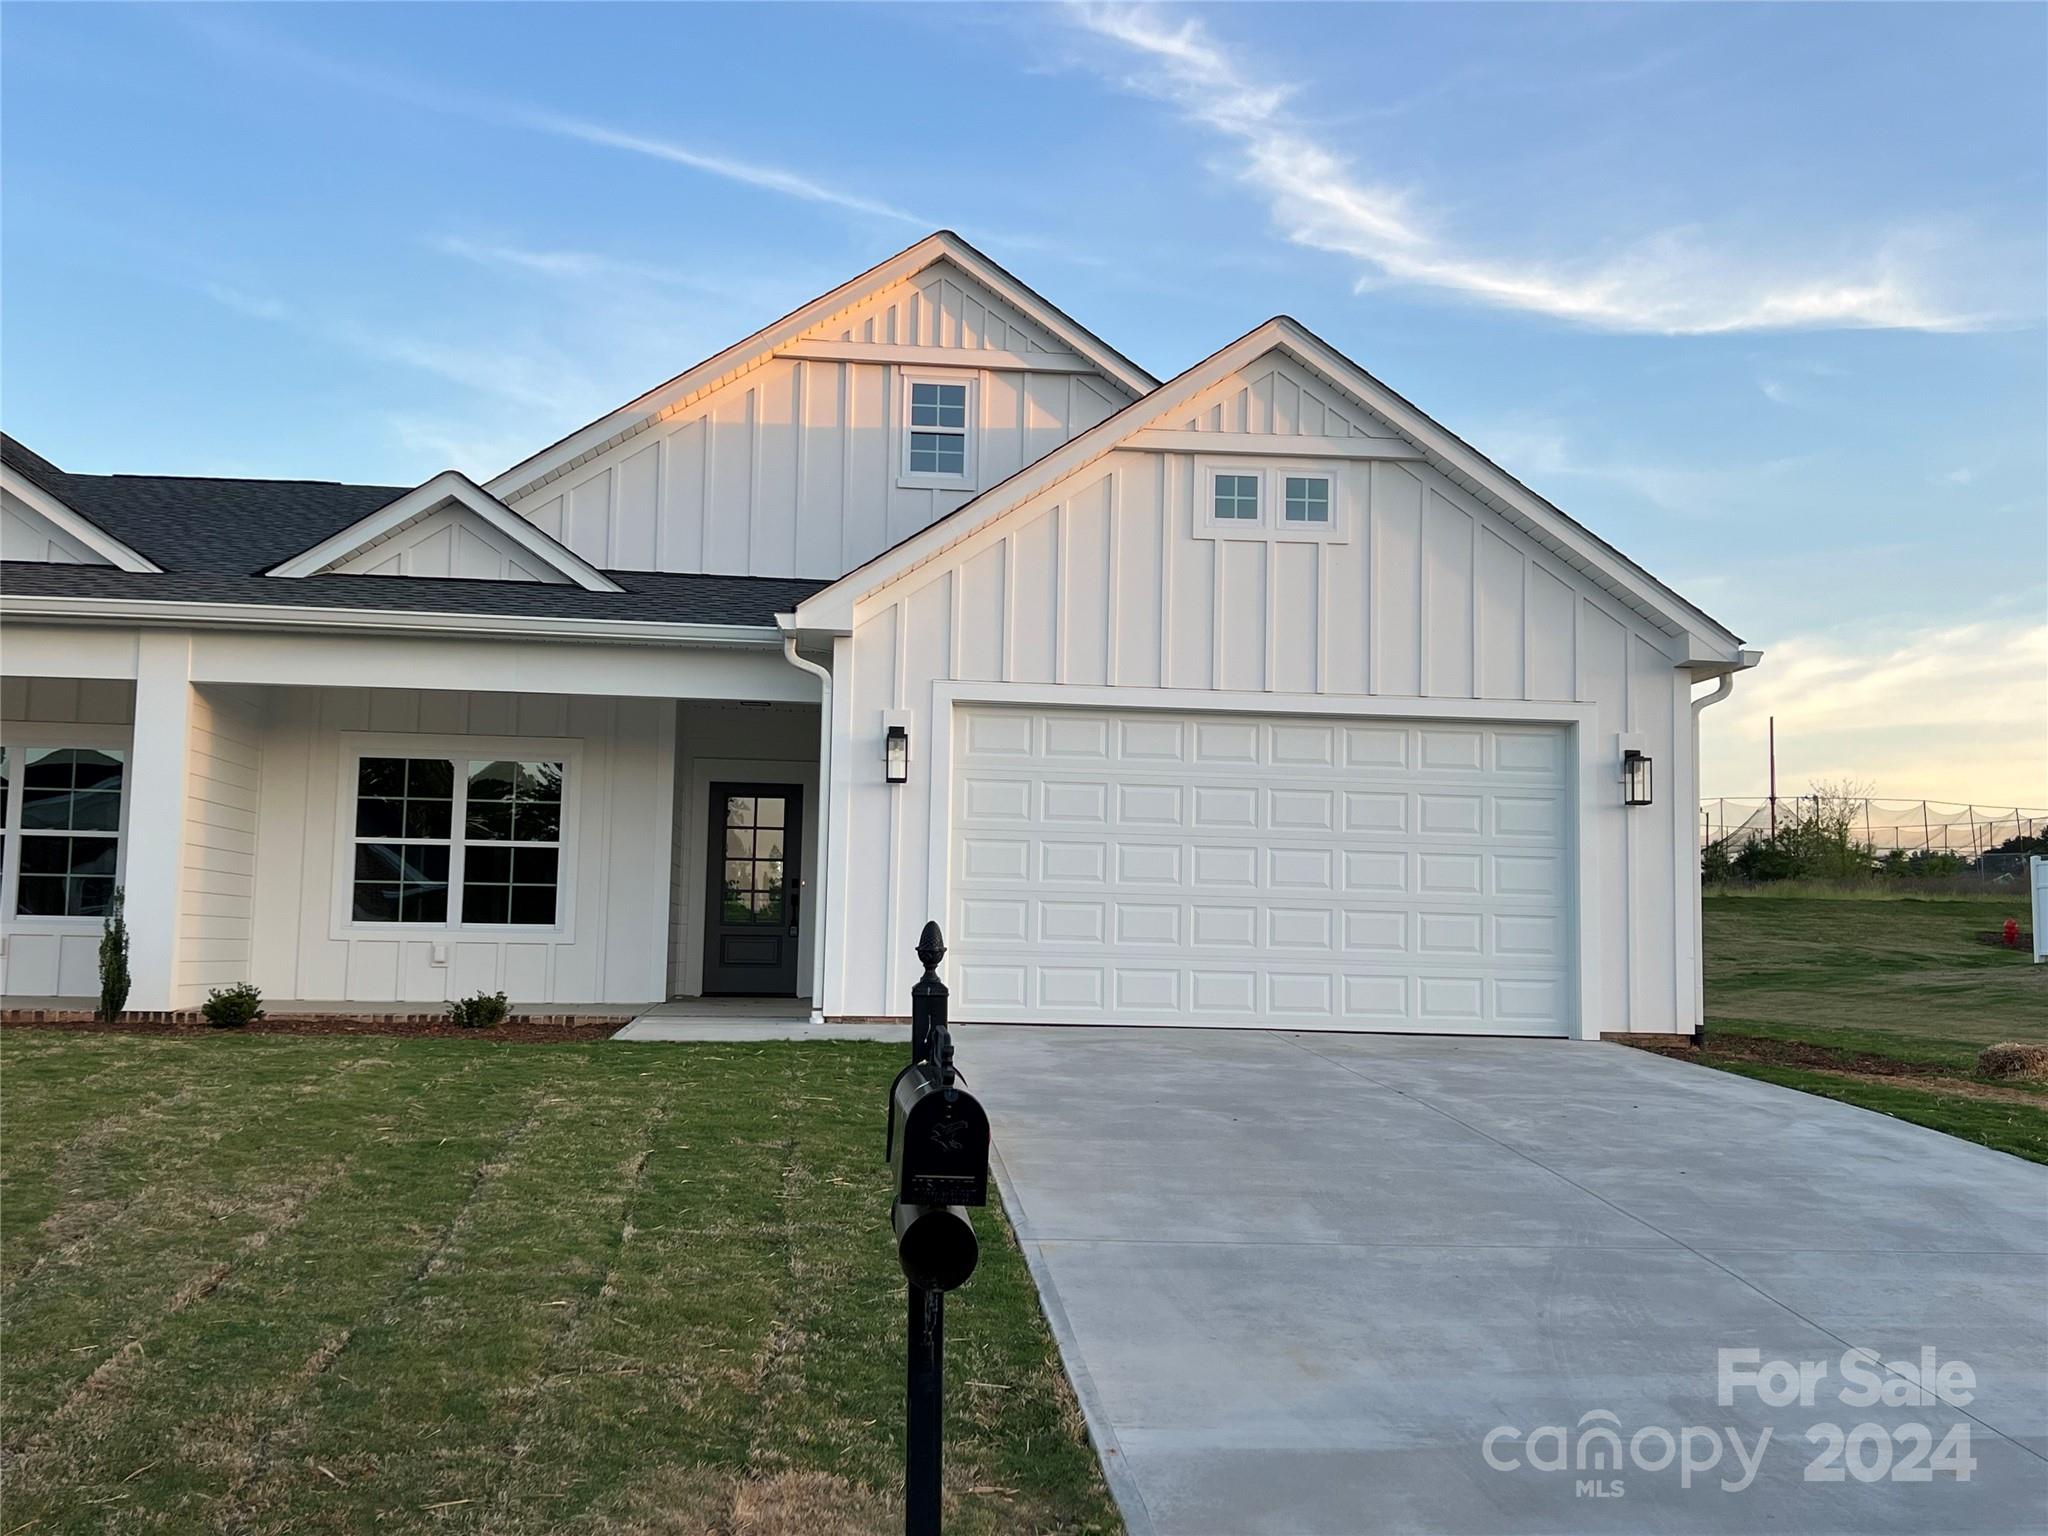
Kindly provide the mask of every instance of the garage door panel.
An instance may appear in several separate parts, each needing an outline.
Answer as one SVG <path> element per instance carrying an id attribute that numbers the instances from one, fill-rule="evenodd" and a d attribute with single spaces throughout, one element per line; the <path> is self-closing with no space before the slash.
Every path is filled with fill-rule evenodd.
<path id="1" fill-rule="evenodd" d="M 1155 904 L 1121 901 L 1116 904 L 1115 935 L 1117 944 L 1129 946 L 1155 945 L 1177 947 L 1182 943 L 1185 931 L 1182 908 L 1176 904 Z"/>
<path id="2" fill-rule="evenodd" d="M 1195 844 L 1190 850 L 1188 865 L 1192 873 L 1192 888 L 1197 891 L 1232 889 L 1256 889 L 1259 882 L 1259 847 L 1254 844 L 1211 844 Z"/>
<path id="3" fill-rule="evenodd" d="M 1074 760 L 1107 761 L 1110 756 L 1110 721 L 1105 717 L 1069 716 L 1049 716 L 1044 719 L 1044 755 L 1049 761 Z"/>
<path id="4" fill-rule="evenodd" d="M 1155 784 L 1123 782 L 1119 784 L 1115 819 L 1118 826 L 1181 829 L 1184 825 L 1186 786 L 1179 784 Z"/>
<path id="5" fill-rule="evenodd" d="M 1274 766 L 1327 768 L 1337 766 L 1339 761 L 1338 731 L 1333 725 L 1279 724 L 1270 728 L 1269 760 Z"/>
<path id="6" fill-rule="evenodd" d="M 971 707 L 960 711 L 952 856 L 958 1016 L 964 1019 L 1027 1019 L 1564 1034 L 1569 1000 L 1564 736 L 1560 729 L 1437 722 L 1354 722 Z"/>

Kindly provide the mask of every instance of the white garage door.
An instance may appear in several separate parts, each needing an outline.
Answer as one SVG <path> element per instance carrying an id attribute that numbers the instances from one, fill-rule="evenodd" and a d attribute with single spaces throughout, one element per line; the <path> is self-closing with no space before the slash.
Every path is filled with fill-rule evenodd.
<path id="1" fill-rule="evenodd" d="M 1568 1033 L 1565 741 L 1561 727 L 978 707 L 957 710 L 950 861 L 953 1012 L 961 1020 L 1186 1024 L 1549 1035 Z"/>

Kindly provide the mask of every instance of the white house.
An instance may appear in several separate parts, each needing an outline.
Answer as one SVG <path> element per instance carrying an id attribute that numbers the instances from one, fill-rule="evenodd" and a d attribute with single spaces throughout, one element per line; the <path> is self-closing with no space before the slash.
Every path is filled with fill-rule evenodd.
<path id="1" fill-rule="evenodd" d="M 134 1009 L 191 1007 L 213 986 L 251 980 L 271 998 L 381 1009 L 501 988 L 528 1005 L 634 1004 L 703 993 L 785 994 L 832 1018 L 903 1015 L 922 923 L 945 924 L 957 1018 L 1535 1034 L 1692 1031 L 1699 1018 L 1700 931 L 1692 831 L 1698 713 L 1758 658 L 1733 634 L 1289 318 L 1275 318 L 1162 384 L 956 236 L 941 232 L 480 485 L 451 470 L 415 488 L 70 473 L 7 441 L 0 610 L 5 796 L 0 985 L 10 1001 L 94 996 L 101 913 L 120 884 L 133 936 Z M 1629 804 L 1623 759 L 1633 752 L 1648 804 Z"/>

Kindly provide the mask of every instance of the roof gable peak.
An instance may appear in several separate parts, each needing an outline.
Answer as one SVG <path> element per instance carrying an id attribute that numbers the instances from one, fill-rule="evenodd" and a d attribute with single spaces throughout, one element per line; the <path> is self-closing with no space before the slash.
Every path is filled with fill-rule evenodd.
<path id="1" fill-rule="evenodd" d="M 489 491 L 511 503 L 567 470 L 682 408 L 687 402 L 824 326 L 850 309 L 944 261 L 950 263 L 1052 341 L 1068 349 L 1130 397 L 1137 398 L 1157 387 L 1156 379 L 952 231 L 940 229 L 605 416 L 531 456 L 486 482 Z"/>
<path id="2" fill-rule="evenodd" d="M 533 579 L 578 585 L 588 591 L 619 592 L 618 584 L 459 472 L 450 468 L 263 573 L 268 576 L 294 579 L 339 572 L 341 568 L 420 522 L 454 508 L 483 525 L 497 546 L 505 549 L 513 564 Z"/>
<path id="3" fill-rule="evenodd" d="M 1165 440 L 1211 436 L 1220 447 L 1228 434 L 1156 430 L 1199 397 L 1271 352 L 1280 351 L 1360 407 L 1373 424 L 1363 435 L 1377 438 L 1382 430 L 1413 448 L 1406 456 L 1422 460 L 1671 634 L 1694 632 L 1733 655 L 1741 639 L 1405 399 L 1288 314 L 1273 316 L 1089 430 L 813 595 L 798 607 L 796 628 L 838 633 L 850 629 L 854 604 L 1012 512 L 1017 506 L 1121 446 L 1198 452 L 1200 441 Z M 1312 436 L 1265 434 L 1258 438 L 1267 452 L 1316 441 Z"/>

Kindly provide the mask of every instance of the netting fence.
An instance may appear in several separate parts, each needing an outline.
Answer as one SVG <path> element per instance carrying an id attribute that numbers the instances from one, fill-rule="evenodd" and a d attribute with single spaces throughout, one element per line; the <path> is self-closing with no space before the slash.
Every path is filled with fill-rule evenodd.
<path id="1" fill-rule="evenodd" d="M 2024 852 L 2000 853 L 2001 846 L 2015 839 L 2048 837 L 2048 809 L 1869 798 L 1843 800 L 1838 797 L 1806 794 L 1763 798 L 1715 798 L 1701 801 L 1698 835 L 1701 848 L 1719 842 L 1730 854 L 1786 825 L 1827 812 L 1845 817 L 1850 837 L 1881 855 L 1896 850 L 1908 853 L 1949 853 L 1974 863 L 2025 862 Z"/>

